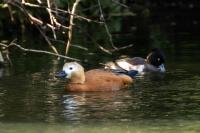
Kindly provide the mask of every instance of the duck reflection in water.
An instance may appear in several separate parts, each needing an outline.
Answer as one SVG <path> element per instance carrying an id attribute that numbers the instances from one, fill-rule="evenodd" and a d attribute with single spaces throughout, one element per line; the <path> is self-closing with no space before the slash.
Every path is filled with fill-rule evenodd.
<path id="1" fill-rule="evenodd" d="M 132 107 L 130 108 L 139 108 L 140 99 L 135 94 L 130 91 L 126 91 L 120 90 L 122 91 L 102 92 L 82 93 L 77 93 L 71 92 L 63 96 L 63 105 L 64 109 L 63 114 L 65 118 L 65 119 L 70 120 L 81 121 L 90 119 L 103 120 L 104 116 L 106 118 L 115 116 L 116 117 L 115 115 L 119 116 L 120 115 L 124 115 L 120 112 L 125 112 L 129 110 L 130 106 Z"/>

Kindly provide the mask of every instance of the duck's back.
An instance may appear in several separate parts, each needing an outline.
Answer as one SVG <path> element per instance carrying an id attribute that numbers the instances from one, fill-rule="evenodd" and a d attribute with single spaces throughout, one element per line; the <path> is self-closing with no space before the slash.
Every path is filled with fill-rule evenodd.
<path id="1" fill-rule="evenodd" d="M 117 74 L 107 71 L 106 71 L 99 69 L 95 69 L 93 70 L 87 71 L 85 74 L 86 80 L 84 84 L 68 84 L 66 87 L 67 90 L 70 91 L 109 91 L 118 90 L 123 88 L 127 88 L 129 84 L 133 82 L 133 79 L 130 77 L 126 75 L 122 74 Z"/>
<path id="2" fill-rule="evenodd" d="M 142 65 L 146 63 L 145 59 L 141 57 L 132 57 L 134 58 L 129 58 L 128 57 L 127 62 L 133 65 Z"/>

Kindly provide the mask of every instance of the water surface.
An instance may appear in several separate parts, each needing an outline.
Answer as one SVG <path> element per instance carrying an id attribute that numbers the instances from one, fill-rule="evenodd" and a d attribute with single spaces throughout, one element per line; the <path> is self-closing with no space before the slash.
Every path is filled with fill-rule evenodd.
<path id="1" fill-rule="evenodd" d="M 198 52 L 198 43 L 195 47 L 189 48 L 182 47 L 178 50 L 164 49 L 167 55 L 167 59 L 166 66 L 168 71 L 164 74 L 154 74 L 138 75 L 134 83 L 129 89 L 113 92 L 74 93 L 69 93 L 64 91 L 64 80 L 54 78 L 54 72 L 58 71 L 62 66 L 62 62 L 45 56 L 37 55 L 21 55 L 16 57 L 13 63 L 13 67 L 4 68 L 1 72 L 0 87 L 0 132 L 5 133 L 36 133 L 41 132 L 45 133 L 86 132 L 129 132 L 152 133 L 175 133 L 179 132 L 186 133 L 195 133 L 200 132 L 199 126 L 200 122 L 200 79 L 199 62 L 200 56 Z M 87 69 L 97 67 L 98 61 L 102 59 L 100 58 L 85 65 Z"/>

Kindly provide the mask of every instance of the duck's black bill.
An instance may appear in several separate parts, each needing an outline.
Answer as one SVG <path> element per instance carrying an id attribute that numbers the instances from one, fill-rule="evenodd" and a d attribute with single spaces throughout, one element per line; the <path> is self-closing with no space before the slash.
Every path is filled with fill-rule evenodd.
<path id="1" fill-rule="evenodd" d="M 57 73 L 56 72 L 55 77 L 60 78 L 64 78 L 68 75 L 64 72 L 66 71 L 61 71 Z"/>

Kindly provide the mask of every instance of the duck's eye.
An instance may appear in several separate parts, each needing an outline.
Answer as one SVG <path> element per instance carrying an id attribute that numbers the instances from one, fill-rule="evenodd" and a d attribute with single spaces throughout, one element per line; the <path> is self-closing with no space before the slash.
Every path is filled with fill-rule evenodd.
<path id="1" fill-rule="evenodd" d="M 69 66 L 69 70 L 72 70 L 74 68 L 70 67 Z"/>

